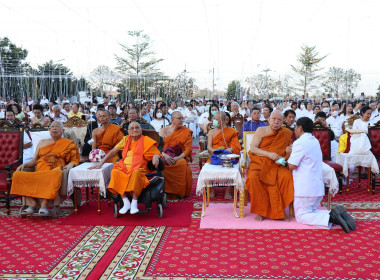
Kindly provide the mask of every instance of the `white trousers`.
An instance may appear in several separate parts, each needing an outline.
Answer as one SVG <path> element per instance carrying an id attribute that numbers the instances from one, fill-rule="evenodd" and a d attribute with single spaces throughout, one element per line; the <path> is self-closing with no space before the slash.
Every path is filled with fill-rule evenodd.
<path id="1" fill-rule="evenodd" d="M 327 229 L 331 229 L 332 223 L 329 223 L 329 210 L 321 210 L 316 208 L 319 206 L 323 196 L 311 197 L 301 197 L 295 196 L 294 201 L 294 210 L 296 219 L 299 223 L 308 225 L 315 226 Z"/>

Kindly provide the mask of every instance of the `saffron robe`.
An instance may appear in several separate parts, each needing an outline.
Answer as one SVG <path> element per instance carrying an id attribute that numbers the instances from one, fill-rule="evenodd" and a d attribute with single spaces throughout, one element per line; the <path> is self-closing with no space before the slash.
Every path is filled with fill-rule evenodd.
<path id="1" fill-rule="evenodd" d="M 126 147 L 129 136 L 124 136 L 122 140 L 116 145 L 116 149 L 123 150 L 123 157 L 116 166 L 115 165 L 111 172 L 111 177 L 108 189 L 110 191 L 114 194 L 121 194 L 133 192 L 138 196 L 142 193 L 140 192 L 149 185 L 149 181 L 146 176 L 150 171 L 147 167 L 147 163 L 152 160 L 153 156 L 156 155 L 162 156 L 157 147 L 158 145 L 156 141 L 146 136 L 142 136 L 136 141 L 131 141 L 130 146 Z M 138 143 L 139 140 L 144 141 L 139 148 Z M 136 158 L 137 155 L 141 158 Z M 124 165 L 120 162 L 123 161 Z M 139 151 L 136 149 L 142 149 Z M 138 166 L 135 166 L 137 162 Z"/>
<path id="2" fill-rule="evenodd" d="M 164 138 L 164 144 L 163 148 L 164 150 L 168 147 L 180 146 L 182 149 L 182 153 L 184 153 L 186 157 L 177 161 L 175 165 L 170 166 L 166 165 L 163 172 L 165 176 L 165 192 L 169 194 L 168 198 L 172 198 L 177 195 L 181 197 L 189 196 L 191 191 L 192 185 L 192 172 L 190 167 L 187 162 L 192 161 L 192 131 L 186 127 L 182 126 L 170 135 Z"/>
<path id="3" fill-rule="evenodd" d="M 233 154 L 240 154 L 241 149 L 241 145 L 239 141 L 238 135 L 238 131 L 230 127 L 224 127 L 218 134 L 214 136 L 212 143 L 212 148 L 215 149 L 225 149 L 232 148 L 233 150 Z M 208 164 L 211 160 L 210 158 L 207 160 Z M 225 146 L 227 145 L 228 147 Z"/>
<path id="4" fill-rule="evenodd" d="M 104 151 L 106 155 L 107 154 L 116 146 L 116 144 L 120 142 L 124 136 L 123 131 L 122 133 L 122 128 L 117 125 L 113 124 L 109 124 L 109 126 L 103 131 L 97 135 L 97 148 Z M 108 162 L 113 163 L 115 164 L 119 158 L 118 154 L 115 155 L 115 156 L 108 160 Z"/>
<path id="5" fill-rule="evenodd" d="M 62 177 L 62 168 L 72 162 L 75 166 L 79 164 L 80 155 L 79 154 L 78 148 L 72 140 L 62 138 L 53 143 L 40 148 L 38 154 L 38 160 L 36 166 L 36 172 L 17 171 L 13 174 L 11 194 L 30 197 L 48 199 L 54 199 L 56 198 L 61 185 Z"/>
<path id="6" fill-rule="evenodd" d="M 288 168 L 279 165 L 269 158 L 256 155 L 248 152 L 251 161 L 248 169 L 246 185 L 251 197 L 251 213 L 255 213 L 271 219 L 285 219 L 284 209 L 294 200 L 294 189 L 292 173 Z M 279 131 L 271 133 L 263 137 L 261 142 L 258 148 L 270 152 L 275 152 L 280 156 L 284 157 L 286 153 L 286 147 L 291 144 L 292 131 L 286 128 L 282 127 Z"/>

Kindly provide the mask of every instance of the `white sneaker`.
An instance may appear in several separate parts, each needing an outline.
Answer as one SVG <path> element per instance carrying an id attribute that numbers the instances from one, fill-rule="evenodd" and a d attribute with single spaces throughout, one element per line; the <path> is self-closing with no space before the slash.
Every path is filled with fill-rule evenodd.
<path id="1" fill-rule="evenodd" d="M 135 207 L 131 208 L 130 213 L 131 214 L 135 214 L 139 212 L 139 209 L 137 208 L 133 208 Z"/>
<path id="2" fill-rule="evenodd" d="M 119 211 L 119 214 L 125 214 L 129 211 L 127 210 L 130 210 L 130 206 L 125 206 L 124 204 L 123 209 L 122 207 Z"/>

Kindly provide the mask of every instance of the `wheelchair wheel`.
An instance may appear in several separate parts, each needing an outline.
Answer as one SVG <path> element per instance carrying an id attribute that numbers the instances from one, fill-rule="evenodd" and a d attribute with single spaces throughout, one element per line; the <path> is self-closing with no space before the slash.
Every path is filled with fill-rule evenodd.
<path id="1" fill-rule="evenodd" d="M 162 206 L 165 210 L 167 207 L 167 197 L 165 192 L 162 198 Z"/>
<path id="2" fill-rule="evenodd" d="M 52 216 L 50 216 L 54 219 L 58 217 L 59 216 L 59 212 L 60 212 L 59 206 L 54 206 L 51 213 L 52 213 Z"/>
<path id="3" fill-rule="evenodd" d="M 117 202 L 115 202 L 113 203 L 114 211 L 114 217 L 117 218 L 118 218 L 118 214 L 119 208 Z"/>
<path id="4" fill-rule="evenodd" d="M 157 210 L 159 219 L 160 218 L 162 218 L 163 214 L 163 208 L 161 204 L 157 204 Z"/>

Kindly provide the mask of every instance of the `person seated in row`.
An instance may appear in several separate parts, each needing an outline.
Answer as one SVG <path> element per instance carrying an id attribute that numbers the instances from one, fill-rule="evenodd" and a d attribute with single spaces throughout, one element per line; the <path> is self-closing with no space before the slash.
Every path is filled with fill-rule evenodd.
<path id="1" fill-rule="evenodd" d="M 335 135 L 334 131 L 330 129 L 329 133 L 330 143 L 330 153 L 331 161 L 335 162 L 336 160 L 336 153 L 337 153 L 339 148 L 339 144 L 335 139 Z M 326 122 L 327 117 L 325 113 L 326 112 L 321 111 L 317 113 L 315 117 L 315 121 L 321 123 L 324 127 L 329 128 L 329 127 Z"/>
<path id="2" fill-rule="evenodd" d="M 322 153 L 319 142 L 312 134 L 313 128 L 313 121 L 307 117 L 302 117 L 297 120 L 295 131 L 297 139 L 293 144 L 291 154 L 288 163 L 289 169 L 292 171 L 294 183 L 294 209 L 297 222 L 308 225 L 315 226 L 327 229 L 331 228 L 332 224 L 337 224 L 341 226 L 346 233 L 356 229 L 355 220 L 347 213 L 345 208 L 341 205 L 334 207 L 331 211 L 317 209 L 321 202 L 325 193 L 325 187 L 323 181 L 323 170 Z"/>
<path id="3" fill-rule="evenodd" d="M 112 124 L 115 124 L 121 126 L 123 120 L 119 117 L 118 118 L 116 111 L 117 113 L 117 108 L 115 104 L 110 104 L 108 107 L 109 115 L 110 113 L 110 118 L 109 122 Z"/>
<path id="4" fill-rule="evenodd" d="M 92 145 L 92 150 L 98 149 L 103 150 L 107 154 L 114 148 L 116 144 L 120 142 L 124 135 L 120 126 L 113 124 L 109 122 L 110 115 L 108 111 L 104 110 L 100 110 L 98 116 L 98 120 L 101 124 L 101 126 L 92 131 L 92 137 L 93 140 Z M 117 154 L 110 158 L 109 161 L 115 164 L 118 159 L 119 159 L 119 155 Z"/>
<path id="5" fill-rule="evenodd" d="M 282 126 L 283 122 L 283 114 L 279 111 L 273 111 L 269 119 L 269 126 L 262 127 L 258 128 L 252 139 L 249 155 L 251 161 L 248 168 L 246 185 L 251 198 L 251 207 L 250 212 L 256 214 L 255 220 L 261 221 L 265 218 L 290 220 L 285 214 L 285 210 L 293 200 L 294 196 L 293 180 L 292 175 L 289 169 L 276 162 L 276 161 L 282 157 L 286 159 L 290 156 L 292 131 Z"/>
<path id="6" fill-rule="evenodd" d="M 34 116 L 31 120 L 31 124 L 32 126 L 36 124 L 41 124 L 42 126 L 46 126 L 50 124 L 50 118 L 46 116 L 43 115 L 43 108 L 41 105 L 37 104 L 33 106 L 33 112 Z"/>
<path id="7" fill-rule="evenodd" d="M 164 159 L 165 167 L 163 172 L 165 176 L 165 191 L 168 195 L 169 199 L 177 198 L 177 196 L 181 197 L 185 197 L 190 195 L 192 184 L 192 172 L 188 162 L 192 162 L 192 131 L 183 125 L 184 117 L 179 111 L 174 111 L 172 114 L 172 124 L 161 129 L 159 134 L 164 140 L 163 152 L 162 154 Z"/>
<path id="8" fill-rule="evenodd" d="M 62 168 L 68 171 L 73 167 L 78 165 L 80 157 L 77 145 L 71 140 L 62 137 L 64 131 L 62 122 L 57 121 L 53 121 L 50 127 L 50 139 L 42 140 L 38 143 L 35 154 L 32 160 L 19 166 L 13 175 L 11 191 L 11 195 L 25 196 L 31 206 L 23 211 L 29 214 L 36 213 L 39 208 L 39 214 L 45 215 L 49 214 L 48 207 L 49 200 L 54 200 L 57 196 L 61 186 L 62 174 Z M 31 168 L 36 166 L 36 172 L 25 172 L 23 168 Z M 42 203 L 39 205 L 36 198 L 43 198 Z"/>
<path id="9" fill-rule="evenodd" d="M 157 147 L 158 146 L 157 142 L 151 139 L 150 137 L 142 136 L 142 130 L 140 124 L 136 122 L 130 122 L 128 129 L 128 136 L 124 136 L 120 142 L 114 147 L 98 165 L 88 168 L 91 169 L 99 169 L 107 162 L 114 157 L 122 150 L 122 158 L 114 167 L 111 172 L 111 177 L 108 190 L 114 194 L 120 194 L 122 197 L 124 205 L 119 211 L 120 214 L 126 214 L 130 209 L 130 214 L 134 214 L 138 212 L 138 198 L 144 188 L 148 186 L 149 182 L 146 176 L 149 172 L 147 164 L 150 160 L 157 169 L 161 155 Z M 132 203 L 128 200 L 128 195 L 132 196 Z"/>
<path id="10" fill-rule="evenodd" d="M 73 110 L 69 113 L 68 114 L 68 118 L 71 118 L 75 116 L 81 118 L 82 118 L 83 114 L 83 113 L 79 111 L 79 105 L 78 103 L 74 103 L 71 108 Z"/>
<path id="11" fill-rule="evenodd" d="M 150 125 L 152 125 L 156 131 L 157 132 L 159 133 L 161 129 L 169 125 L 170 124 L 168 120 L 164 118 L 162 112 L 161 108 L 157 107 L 156 107 L 153 113 L 153 119 L 150 123 Z"/>
<path id="12" fill-rule="evenodd" d="M 291 130 L 295 130 L 294 129 L 296 118 L 296 112 L 294 110 L 290 109 L 284 112 L 284 121 L 283 126 Z"/>
<path id="13" fill-rule="evenodd" d="M 241 149 L 241 145 L 238 138 L 238 131 L 226 125 L 231 120 L 227 120 L 227 116 L 225 112 L 219 111 L 214 115 L 213 120 L 213 129 L 209 131 L 208 136 L 208 150 L 211 155 L 215 150 L 220 149 L 225 149 L 234 154 L 240 154 Z M 231 186 L 227 186 L 225 194 L 225 199 L 232 199 L 231 190 Z M 215 189 L 211 188 L 210 196 L 211 198 L 215 197 Z M 210 162 L 210 158 L 209 160 L 206 162 Z"/>
<path id="14" fill-rule="evenodd" d="M 267 123 L 260 120 L 261 115 L 260 110 L 259 108 L 253 106 L 251 116 L 251 120 L 248 121 L 243 124 L 243 132 L 241 133 L 241 137 L 243 140 L 244 132 L 245 131 L 256 131 L 258 127 L 267 126 L 269 125 Z"/>
<path id="15" fill-rule="evenodd" d="M 139 112 L 137 108 L 133 107 L 128 110 L 128 115 L 125 116 L 124 124 L 128 129 L 129 124 L 132 122 L 139 122 L 143 129 L 155 129 L 148 123 L 147 123 L 145 119 L 139 117 Z"/>
<path id="16" fill-rule="evenodd" d="M 48 115 L 55 121 L 59 121 L 62 122 L 62 123 L 67 121 L 67 117 L 62 114 L 62 110 L 60 105 L 53 105 L 52 108 L 53 115 L 51 117 L 49 113 Z"/>

